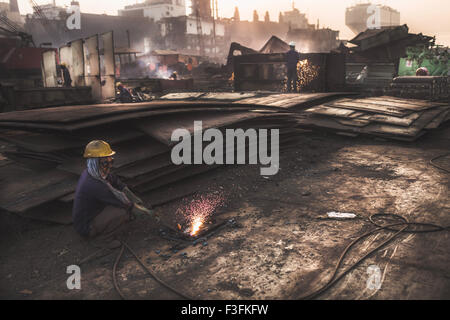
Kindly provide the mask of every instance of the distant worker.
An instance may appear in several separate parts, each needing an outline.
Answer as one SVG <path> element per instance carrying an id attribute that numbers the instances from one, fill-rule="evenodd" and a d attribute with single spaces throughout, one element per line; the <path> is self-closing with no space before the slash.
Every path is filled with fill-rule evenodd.
<path id="1" fill-rule="evenodd" d="M 138 216 L 154 216 L 159 222 L 159 217 L 152 211 L 144 207 L 142 200 L 138 197 L 116 176 L 111 173 L 115 153 L 107 142 L 99 140 L 89 142 L 85 149 L 84 156 L 87 160 L 87 167 L 80 176 L 76 190 L 73 208 L 73 216 L 74 228 L 81 236 L 93 241 L 96 246 L 113 249 L 120 246 L 120 241 L 116 238 L 123 229 L 124 225 Z"/>
<path id="2" fill-rule="evenodd" d="M 421 67 L 416 70 L 416 76 L 429 76 L 429 72 L 427 68 L 425 67 Z"/>
<path id="3" fill-rule="evenodd" d="M 298 83 L 297 65 L 300 58 L 300 57 L 299 53 L 295 50 L 295 44 L 296 43 L 292 42 L 289 44 L 290 48 L 290 49 L 287 53 L 287 91 L 290 92 L 292 91 L 297 92 L 297 81 Z"/>
<path id="4" fill-rule="evenodd" d="M 177 78 L 178 74 L 175 70 L 170 77 L 169 79 L 172 80 L 177 80 Z"/>
<path id="5" fill-rule="evenodd" d="M 355 82 L 361 84 L 365 83 L 366 80 L 368 76 L 369 72 L 369 70 L 367 64 L 357 76 Z"/>
<path id="6" fill-rule="evenodd" d="M 193 69 L 193 62 L 192 58 L 189 58 L 188 61 L 187 66 L 186 64 L 186 68 L 189 74 L 191 74 Z"/>
<path id="7" fill-rule="evenodd" d="M 155 63 L 151 62 L 150 62 L 146 65 L 148 66 L 149 74 L 150 75 L 155 75 L 156 73 L 156 67 Z"/>
<path id="8" fill-rule="evenodd" d="M 67 67 L 67 64 L 63 62 L 64 63 L 61 63 L 60 67 L 62 71 L 64 83 L 64 87 L 71 87 L 72 80 L 70 74 L 70 73 Z"/>
<path id="9" fill-rule="evenodd" d="M 116 85 L 118 91 L 117 98 L 121 103 L 129 103 L 133 102 L 133 97 L 130 91 L 120 82 L 119 81 Z"/>

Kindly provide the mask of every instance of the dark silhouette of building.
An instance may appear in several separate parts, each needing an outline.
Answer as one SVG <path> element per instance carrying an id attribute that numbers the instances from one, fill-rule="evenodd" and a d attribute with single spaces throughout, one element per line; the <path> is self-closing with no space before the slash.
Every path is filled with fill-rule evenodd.
<path id="1" fill-rule="evenodd" d="M 201 18 L 208 18 L 212 17 L 212 12 L 210 0 L 192 0 L 192 12 L 195 16 L 198 13 Z"/>
<path id="2" fill-rule="evenodd" d="M 258 22 L 259 20 L 259 16 L 256 9 L 255 11 L 254 9 L 253 16 L 253 22 Z"/>
<path id="3" fill-rule="evenodd" d="M 240 21 L 240 15 L 238 7 L 235 7 L 234 15 L 233 19 L 234 17 L 234 21 Z"/>
<path id="4" fill-rule="evenodd" d="M 38 46 L 44 43 L 50 43 L 54 47 L 60 47 L 68 42 L 82 38 L 111 31 L 114 31 L 114 41 L 116 47 L 131 47 L 142 52 L 149 51 L 148 44 L 160 41 L 161 36 L 157 25 L 151 19 L 144 17 L 122 16 L 117 16 L 102 14 L 81 13 L 81 29 L 68 30 L 66 23 L 68 15 L 64 8 L 54 7 L 55 12 L 61 9 L 56 17 L 52 19 L 43 19 L 36 15 L 28 15 L 25 20 L 25 30 L 32 35 L 35 43 Z"/>
<path id="5" fill-rule="evenodd" d="M 292 29 L 288 31 L 287 36 L 287 40 L 296 42 L 298 51 L 305 53 L 313 52 L 318 53 L 322 52 L 323 53 L 329 52 L 338 48 L 340 44 L 339 36 L 339 32 L 328 28 L 318 29 L 314 28 L 302 29 Z"/>
<path id="6" fill-rule="evenodd" d="M 9 1 L 10 5 L 10 11 L 13 12 L 19 12 L 18 1 L 16 0 L 11 0 Z"/>

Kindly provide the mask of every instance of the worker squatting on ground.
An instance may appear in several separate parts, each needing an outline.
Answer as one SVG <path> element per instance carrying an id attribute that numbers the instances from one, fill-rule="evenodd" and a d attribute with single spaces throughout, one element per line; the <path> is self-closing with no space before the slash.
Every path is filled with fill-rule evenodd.
<path id="1" fill-rule="evenodd" d="M 115 85 L 117 86 L 118 94 L 117 99 L 122 103 L 129 103 L 133 102 L 133 97 L 129 89 L 128 89 L 121 83 L 119 82 Z"/>
<path id="2" fill-rule="evenodd" d="M 296 43 L 292 42 L 288 45 L 290 45 L 290 49 L 287 53 L 287 91 L 290 92 L 292 91 L 297 92 L 297 84 L 298 80 L 297 69 L 297 65 L 300 58 L 299 54 L 295 49 L 295 44 Z"/>
<path id="3" fill-rule="evenodd" d="M 171 75 L 169 79 L 172 80 L 177 80 L 178 74 L 175 70 Z"/>
<path id="4" fill-rule="evenodd" d="M 66 63 L 62 62 L 60 66 L 62 72 L 64 83 L 64 87 L 71 87 L 72 80 L 70 74 L 70 73 L 67 67 Z"/>
<path id="5" fill-rule="evenodd" d="M 143 216 L 147 215 L 154 216 L 159 222 L 159 217 L 151 210 L 144 207 L 142 200 L 133 193 L 118 177 L 111 173 L 114 152 L 107 142 L 96 140 L 89 143 L 86 147 L 84 156 L 87 160 L 87 169 L 85 169 L 80 178 L 76 190 L 73 211 L 74 228 L 81 236 L 90 240 L 94 240 L 94 245 L 102 247 L 113 248 L 120 246 L 120 241 L 116 239 L 126 223 L 134 220 L 136 216 Z"/>

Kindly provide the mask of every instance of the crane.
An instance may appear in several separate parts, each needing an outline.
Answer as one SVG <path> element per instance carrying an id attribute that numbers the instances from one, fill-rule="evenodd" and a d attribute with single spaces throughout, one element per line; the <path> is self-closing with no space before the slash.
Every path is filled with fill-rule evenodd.
<path id="1" fill-rule="evenodd" d="M 51 25 L 49 20 L 43 11 L 41 6 L 37 4 L 37 2 L 33 0 L 29 0 L 29 2 L 32 7 L 34 12 L 37 16 L 38 17 L 40 22 L 43 26 L 46 32 L 51 38 L 55 40 L 59 43 L 60 41 L 58 30 L 54 28 L 55 27 Z"/>
<path id="2" fill-rule="evenodd" d="M 200 11 L 197 7 L 196 12 L 196 18 L 197 30 L 198 40 L 200 51 L 200 56 L 204 56 L 205 55 L 205 51 L 203 39 L 202 25 L 201 21 L 200 12 Z"/>
<path id="3" fill-rule="evenodd" d="M 21 27 L 7 17 L 5 13 L 1 12 L 0 13 L 0 30 L 4 32 L 13 37 L 19 37 L 22 41 L 23 45 L 27 47 L 31 46 L 35 47 L 35 45 L 32 36 L 24 31 Z"/>

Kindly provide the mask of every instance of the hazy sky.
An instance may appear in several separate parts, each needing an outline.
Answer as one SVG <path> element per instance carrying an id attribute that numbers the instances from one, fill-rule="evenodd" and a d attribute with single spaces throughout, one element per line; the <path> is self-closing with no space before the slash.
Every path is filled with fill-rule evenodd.
<path id="1" fill-rule="evenodd" d="M 440 44 L 450 45 L 450 0 L 373 0 L 372 3 L 379 3 L 391 6 L 401 12 L 401 23 L 407 23 L 411 32 L 422 33 L 428 35 L 436 35 Z M 296 0 L 295 5 L 300 11 L 307 13 L 310 23 L 316 23 L 320 18 L 320 25 L 341 31 L 340 38 L 345 39 L 353 37 L 353 33 L 345 26 L 345 8 L 358 2 L 357 0 Z M 258 12 L 261 20 L 264 16 L 265 11 L 269 11 L 271 19 L 276 21 L 280 11 L 286 11 L 292 9 L 292 0 L 218 0 L 219 5 L 219 17 L 229 17 L 233 15 L 235 6 L 239 7 L 241 20 L 251 20 L 255 8 Z M 83 12 L 117 14 L 117 10 L 126 5 L 143 1 L 129 0 L 79 0 Z M 32 12 L 28 0 L 19 0 L 19 6 L 22 13 Z M 70 5 L 70 0 L 55 0 L 58 5 Z M 40 4 L 50 3 L 50 0 L 35 0 Z"/>

